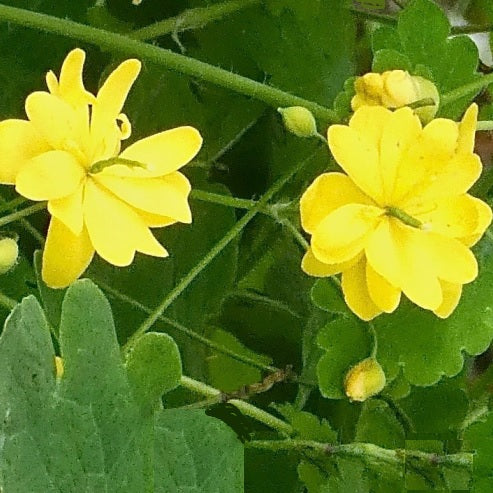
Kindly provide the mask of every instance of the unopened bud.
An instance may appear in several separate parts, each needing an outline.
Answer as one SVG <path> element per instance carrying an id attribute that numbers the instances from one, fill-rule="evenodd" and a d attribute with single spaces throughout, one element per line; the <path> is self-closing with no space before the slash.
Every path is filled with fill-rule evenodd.
<path id="1" fill-rule="evenodd" d="M 299 137 L 312 137 L 317 135 L 317 131 L 315 118 L 309 110 L 300 106 L 292 106 L 294 107 L 278 108 L 278 112 L 281 114 L 283 122 L 287 130 Z"/>
<path id="2" fill-rule="evenodd" d="M 4 238 L 0 240 L 0 274 L 3 274 L 7 272 L 16 264 L 18 256 L 18 247 L 17 243 L 14 239 L 10 238 Z"/>
<path id="3" fill-rule="evenodd" d="M 364 401 L 380 392 L 384 387 L 386 382 L 386 378 L 382 368 L 375 359 L 370 357 L 360 362 L 355 366 L 350 369 L 345 378 L 344 384 L 346 395 L 353 401 Z"/>
<path id="4" fill-rule="evenodd" d="M 62 378 L 64 371 L 63 359 L 61 357 L 57 356 L 55 356 L 55 362 L 54 360 L 55 366 L 55 374 L 57 379 L 58 379 Z"/>
<path id="5" fill-rule="evenodd" d="M 423 123 L 428 123 L 436 114 L 439 104 L 439 94 L 435 85 L 430 81 L 419 76 L 413 76 L 402 70 L 394 70 L 381 73 L 368 73 L 357 79 L 354 84 L 356 93 L 351 102 L 351 106 L 354 112 L 361 106 L 373 106 L 377 105 L 392 109 L 399 108 L 405 106 L 411 106 Z M 423 101 L 423 106 L 418 104 Z"/>

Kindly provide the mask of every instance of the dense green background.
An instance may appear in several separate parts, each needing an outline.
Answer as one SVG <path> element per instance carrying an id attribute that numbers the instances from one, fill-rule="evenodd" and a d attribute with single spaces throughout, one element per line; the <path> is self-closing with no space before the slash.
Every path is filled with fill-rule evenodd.
<path id="1" fill-rule="evenodd" d="M 89 281 L 78 282 L 65 293 L 38 284 L 39 259 L 32 256 L 41 246 L 20 221 L 2 232 L 19 234 L 20 264 L 0 279 L 0 292 L 18 301 L 30 294 L 9 318 L 0 341 L 0 481 L 6 493 L 70 491 L 242 492 L 290 493 L 301 492 L 393 492 L 416 489 L 492 491 L 493 420 L 489 403 L 493 375 L 486 352 L 493 337 L 493 264 L 491 239 L 485 238 L 475 249 L 481 264 L 480 277 L 465 290 L 459 309 L 445 322 L 405 302 L 394 314 L 381 316 L 374 323 L 378 339 L 378 358 L 389 381 L 382 395 L 361 404 L 347 401 L 342 380 L 350 367 L 371 353 L 369 326 L 352 316 L 329 281 L 311 279 L 299 270 L 303 250 L 285 223 L 285 218 L 297 225 L 296 202 L 314 176 L 334 165 L 327 150 L 319 141 L 294 137 L 285 131 L 275 107 L 145 61 L 143 70 L 124 108 L 133 125 L 132 140 L 182 124 L 194 125 L 204 135 L 204 146 L 196 160 L 184 169 L 194 188 L 256 200 L 296 164 L 307 159 L 306 167 L 275 196 L 274 203 L 294 204 L 276 219 L 259 213 L 239 236 L 194 280 L 164 314 L 172 321 L 158 321 L 123 367 L 118 349 L 159 302 L 245 213 L 239 210 L 192 199 L 193 224 L 174 226 L 155 233 L 171 253 L 167 260 L 138 256 L 130 268 L 118 269 L 96 259 L 86 274 L 102 291 Z M 450 25 L 443 11 L 431 0 L 412 0 L 396 22 L 370 22 L 339 0 L 267 0 L 195 29 L 152 40 L 156 44 L 336 109 L 340 119 L 348 118 L 352 84 L 345 80 L 370 70 L 401 68 L 432 79 L 443 94 L 482 77 L 475 44 L 465 36 L 450 38 Z M 244 416 L 229 404 L 217 404 L 205 410 L 176 409 L 201 398 L 177 386 L 182 373 L 228 392 L 262 380 L 267 374 L 218 352 L 179 329 L 184 327 L 235 352 L 283 370 L 289 364 L 302 383 L 281 382 L 249 401 L 292 424 L 296 439 L 335 444 L 370 443 L 387 450 L 414 449 L 439 455 L 411 454 L 403 468 L 374 454 L 316 453 L 310 449 L 272 452 L 247 446 L 252 439 L 280 439 L 279 434 Z M 0 118 L 22 117 L 25 95 L 44 86 L 44 75 L 49 68 L 57 72 L 66 53 L 76 45 L 86 49 L 85 85 L 93 92 L 111 68 L 124 58 L 90 45 L 8 23 L 0 23 Z M 123 33 L 213 2 L 198 0 L 144 0 L 138 8 L 129 1 L 13 0 L 3 3 Z M 456 119 L 476 95 L 485 118 L 493 113 L 490 92 L 475 91 L 440 108 L 440 115 Z M 487 0 L 448 2 L 472 23 L 493 23 L 493 9 Z M 474 451 L 474 470 L 436 457 Z M 67 365 L 64 379 L 57 383 L 53 371 L 53 351 L 61 352 Z M 482 199 L 489 200 L 491 161 L 475 190 Z M 42 211 L 28 220 L 44 235 L 49 217 Z M 0 194 L 5 201 L 15 196 L 11 188 L 2 186 Z M 117 296 L 119 292 L 140 303 L 143 310 Z M 398 7 L 386 13 L 397 17 Z M 2 319 L 10 312 L 0 307 Z M 318 122 L 323 134 L 327 122 Z"/>

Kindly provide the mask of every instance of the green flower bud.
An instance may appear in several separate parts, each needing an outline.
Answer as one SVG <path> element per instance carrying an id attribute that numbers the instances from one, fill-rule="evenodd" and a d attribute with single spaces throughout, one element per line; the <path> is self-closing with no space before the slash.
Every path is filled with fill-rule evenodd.
<path id="1" fill-rule="evenodd" d="M 4 238 L 0 240 L 0 274 L 3 274 L 7 272 L 16 264 L 18 256 L 18 247 L 17 243 L 14 239 L 10 238 Z"/>
<path id="2" fill-rule="evenodd" d="M 315 136 L 317 133 L 316 122 L 311 112 L 306 108 L 299 106 L 292 106 L 294 107 L 278 108 L 278 112 L 281 114 L 283 122 L 287 130 L 297 136 L 306 138 Z"/>
<path id="3" fill-rule="evenodd" d="M 379 393 L 384 387 L 386 383 L 386 378 L 382 368 L 375 359 L 371 357 L 361 361 L 356 365 L 350 369 L 345 378 L 344 386 L 346 394 L 351 401 L 357 401 L 361 402 Z"/>

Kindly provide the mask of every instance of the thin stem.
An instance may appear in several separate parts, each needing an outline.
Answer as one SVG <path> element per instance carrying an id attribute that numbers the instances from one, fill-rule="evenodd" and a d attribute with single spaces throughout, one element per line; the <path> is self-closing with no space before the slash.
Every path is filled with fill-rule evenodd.
<path id="1" fill-rule="evenodd" d="M 46 202 L 41 202 L 32 205 L 26 208 L 7 215 L 0 218 L 0 227 L 18 220 L 42 210 L 46 207 Z"/>
<path id="2" fill-rule="evenodd" d="M 180 323 L 163 315 L 158 319 L 180 332 L 204 345 L 233 359 L 240 362 L 267 372 L 276 372 L 280 370 L 277 367 L 266 365 L 254 359 L 236 353 L 232 350 L 213 341 L 201 335 Z M 147 314 L 151 314 L 153 310 L 136 300 L 122 293 L 100 280 L 96 279 L 97 285 L 108 294 L 138 309 Z"/>
<path id="3" fill-rule="evenodd" d="M 431 464 L 470 469 L 472 467 L 473 453 L 462 453 L 446 455 L 441 455 L 414 450 L 404 449 L 386 449 L 370 443 L 355 443 L 336 445 L 314 441 L 289 439 L 287 440 L 261 440 L 247 441 L 244 446 L 274 451 L 289 450 L 302 452 L 309 450 L 320 454 L 324 456 L 336 456 L 358 458 L 368 462 L 384 463 L 399 467 L 405 465 L 407 460 L 412 459 L 416 459 L 423 463 L 423 467 L 427 467 Z"/>
<path id="4" fill-rule="evenodd" d="M 135 31 L 129 35 L 133 38 L 144 41 L 166 35 L 173 34 L 193 29 L 201 28 L 210 23 L 216 21 L 241 10 L 261 3 L 261 0 L 232 0 L 208 6 L 190 9 L 184 11 L 178 15 L 155 23 Z"/>
<path id="5" fill-rule="evenodd" d="M 359 17 L 363 17 L 366 20 L 375 21 L 388 24 L 395 24 L 397 21 L 397 17 L 393 15 L 374 12 L 375 11 L 368 11 L 354 6 L 349 8 L 352 13 Z"/>
<path id="6" fill-rule="evenodd" d="M 19 197 L 8 202 L 0 196 L 0 203 L 4 204 L 0 208 L 0 213 L 6 210 L 10 210 L 18 206 L 28 202 L 28 200 L 22 197 Z M 24 217 L 20 221 L 21 226 L 29 233 L 42 245 L 44 244 L 44 237 L 40 234 L 38 230 L 31 225 Z"/>
<path id="7" fill-rule="evenodd" d="M 493 83 L 493 73 L 482 77 L 476 81 L 466 84 L 444 94 L 441 98 L 441 107 L 445 107 L 460 98 L 467 96 L 471 96 L 477 93 L 492 83 Z"/>
<path id="8" fill-rule="evenodd" d="M 370 357 L 376 359 L 377 354 L 378 350 L 378 339 L 375 327 L 371 321 L 368 322 L 368 327 L 370 334 L 372 338 L 372 348 Z"/>
<path id="9" fill-rule="evenodd" d="M 220 390 L 201 382 L 186 376 L 182 376 L 181 379 L 180 384 L 187 389 L 204 396 L 211 398 L 221 396 L 222 392 Z"/>
<path id="10" fill-rule="evenodd" d="M 282 187 L 299 171 L 310 161 L 311 156 L 293 167 L 291 171 L 276 181 L 263 196 L 226 234 L 222 239 L 218 241 L 199 263 L 196 264 L 189 272 L 168 294 L 136 331 L 128 340 L 124 347 L 124 351 L 130 349 L 139 337 L 145 333 L 159 318 L 163 313 L 180 295 L 192 282 L 209 264 L 213 259 L 217 257 L 232 240 L 237 237 L 246 226 L 255 216 Z"/>
<path id="11" fill-rule="evenodd" d="M 487 32 L 493 31 L 493 24 L 478 24 L 480 25 L 473 24 L 469 24 L 471 25 L 452 26 L 451 30 L 451 34 L 469 34 Z"/>
<path id="12" fill-rule="evenodd" d="M 493 121 L 478 121 L 476 127 L 476 131 L 492 131 L 493 129 Z"/>
<path id="13" fill-rule="evenodd" d="M 239 209 L 250 209 L 256 205 L 257 201 L 253 200 L 237 198 L 226 195 L 209 192 L 201 190 L 192 190 L 190 197 L 197 200 L 222 205 Z"/>
<path id="14" fill-rule="evenodd" d="M 303 106 L 310 110 L 316 117 L 325 122 L 337 122 L 337 115 L 333 110 L 275 88 L 198 60 L 164 49 L 132 39 L 125 36 L 56 17 L 10 6 L 0 5 L 0 19 L 6 22 L 36 29 L 86 42 L 98 46 L 102 49 L 112 52 L 135 56 L 168 69 L 179 72 L 259 100 L 275 108 L 282 106 Z"/>
<path id="15" fill-rule="evenodd" d="M 239 399 L 232 399 L 224 401 L 234 406 L 244 414 L 252 418 L 281 433 L 290 436 L 293 432 L 293 428 L 287 423 L 279 419 L 263 410 L 256 407 L 249 403 Z M 222 397 L 225 396 L 220 390 L 186 376 L 182 376 L 181 381 L 182 386 L 194 392 L 202 395 L 211 399 L 209 403 L 214 402 L 213 399 L 218 399 L 217 402 L 223 401 Z"/>
<path id="16" fill-rule="evenodd" d="M 354 6 L 349 8 L 355 15 L 371 21 L 375 21 L 387 24 L 396 24 L 398 20 L 398 16 L 389 14 L 380 13 L 373 11 L 368 11 Z M 455 26 L 451 26 L 450 31 L 450 35 L 469 34 L 493 31 L 493 24 L 469 24 L 471 25 Z M 398 0 L 393 2 L 400 6 L 403 2 Z"/>
<path id="17" fill-rule="evenodd" d="M 15 209 L 19 206 L 24 204 L 28 202 L 28 200 L 21 196 L 20 196 L 10 201 L 6 201 L 1 205 L 0 206 L 0 213 L 2 213 L 5 211 L 9 211 L 13 209 Z M 1 199 L 2 203 L 4 200 L 2 197 Z"/>
<path id="18" fill-rule="evenodd" d="M 271 428 L 276 430 L 283 434 L 290 436 L 293 432 L 293 428 L 287 423 L 261 409 L 260 409 L 245 401 L 237 399 L 232 399 L 226 402 L 233 405 L 244 414 L 266 425 Z"/>
<path id="19" fill-rule="evenodd" d="M 0 292 L 0 305 L 10 311 L 11 310 L 17 305 L 17 301 Z"/>
<path id="20" fill-rule="evenodd" d="M 295 225 L 294 225 L 289 219 L 285 218 L 280 221 L 281 225 L 287 229 L 291 233 L 293 237 L 298 243 L 305 251 L 309 249 L 309 243 Z"/>

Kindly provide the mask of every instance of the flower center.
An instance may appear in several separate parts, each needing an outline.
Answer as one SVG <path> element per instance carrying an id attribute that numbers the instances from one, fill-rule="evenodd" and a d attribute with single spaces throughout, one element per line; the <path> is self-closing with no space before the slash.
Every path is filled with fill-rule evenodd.
<path id="1" fill-rule="evenodd" d="M 423 225 L 423 223 L 417 219 L 411 216 L 402 210 L 396 207 L 392 206 L 385 206 L 385 212 L 387 216 L 395 217 L 405 224 L 417 228 L 421 228 Z"/>

